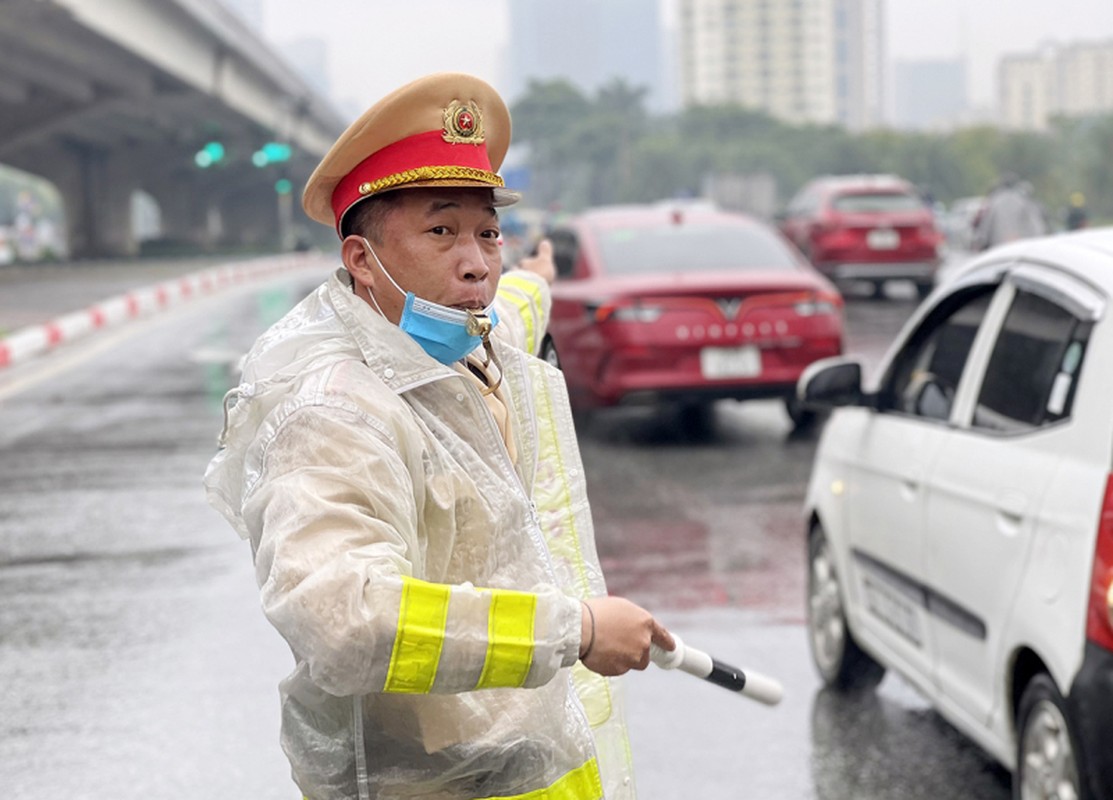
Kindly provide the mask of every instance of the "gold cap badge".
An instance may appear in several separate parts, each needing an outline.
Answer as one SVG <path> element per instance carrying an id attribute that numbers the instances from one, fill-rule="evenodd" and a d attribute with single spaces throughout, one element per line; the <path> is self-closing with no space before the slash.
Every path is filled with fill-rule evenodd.
<path id="1" fill-rule="evenodd" d="M 443 139 L 447 142 L 455 144 L 460 143 L 480 144 L 485 141 L 482 118 L 478 105 L 473 101 L 466 104 L 454 99 L 444 110 L 443 114 L 444 124 Z"/>

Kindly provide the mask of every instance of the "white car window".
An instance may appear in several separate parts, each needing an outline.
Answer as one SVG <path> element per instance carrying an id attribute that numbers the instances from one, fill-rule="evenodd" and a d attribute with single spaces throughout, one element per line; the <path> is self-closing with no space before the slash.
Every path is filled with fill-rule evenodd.
<path id="1" fill-rule="evenodd" d="M 1019 289 L 1013 300 L 989 359 L 973 416 L 972 427 L 1001 432 L 1022 432 L 1069 417 L 1076 382 L 1081 368 L 1090 326 L 1059 305 L 1040 296 Z"/>
<path id="2" fill-rule="evenodd" d="M 942 421 L 949 419 L 956 391 L 977 333 L 997 287 L 993 285 L 979 285 L 957 292 L 934 309 L 912 335 L 895 359 L 883 384 L 879 400 L 881 409 Z"/>

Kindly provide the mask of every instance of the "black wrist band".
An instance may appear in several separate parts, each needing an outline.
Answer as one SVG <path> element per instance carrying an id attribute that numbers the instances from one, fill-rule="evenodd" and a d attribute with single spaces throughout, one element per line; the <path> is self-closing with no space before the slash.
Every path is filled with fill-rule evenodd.
<path id="1" fill-rule="evenodd" d="M 591 622 L 591 628 L 588 645 L 584 651 L 579 656 L 579 660 L 582 661 L 586 659 L 590 654 L 595 641 L 595 619 L 593 610 L 586 601 L 581 600 L 581 602 L 588 612 Z"/>

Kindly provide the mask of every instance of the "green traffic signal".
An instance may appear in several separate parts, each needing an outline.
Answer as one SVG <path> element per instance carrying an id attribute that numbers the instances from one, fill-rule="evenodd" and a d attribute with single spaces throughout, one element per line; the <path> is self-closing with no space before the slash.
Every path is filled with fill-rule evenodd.
<path id="1" fill-rule="evenodd" d="M 291 194 L 293 186 L 292 182 L 288 179 L 282 178 L 275 182 L 275 192 L 281 195 Z"/>
<path id="2" fill-rule="evenodd" d="M 253 164 L 257 167 L 264 167 L 272 163 L 280 163 L 288 161 L 291 157 L 292 153 L 292 147 L 288 144 L 273 142 L 267 142 L 262 147 L 253 154 L 252 159 Z"/>
<path id="3" fill-rule="evenodd" d="M 203 146 L 195 155 L 194 159 L 197 166 L 203 168 L 207 168 L 223 160 L 226 153 L 224 145 L 218 141 L 210 141 Z"/>

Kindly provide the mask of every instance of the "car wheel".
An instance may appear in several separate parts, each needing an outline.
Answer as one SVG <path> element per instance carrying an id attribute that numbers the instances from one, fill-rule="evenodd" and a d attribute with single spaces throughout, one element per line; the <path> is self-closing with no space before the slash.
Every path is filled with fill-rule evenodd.
<path id="1" fill-rule="evenodd" d="M 1092 800 L 1092 794 L 1080 781 L 1080 775 L 1086 774 L 1079 763 L 1080 751 L 1074 746 L 1077 739 L 1073 732 L 1064 699 L 1049 676 L 1045 674 L 1038 674 L 1025 687 L 1018 709 L 1017 765 L 1013 780 L 1013 797 L 1017 800 L 1059 800 L 1066 798 L 1081 800 Z"/>
<path id="2" fill-rule="evenodd" d="M 806 409 L 795 395 L 785 397 L 784 403 L 785 409 L 788 416 L 793 424 L 794 429 L 798 431 L 803 431 L 811 429 L 815 424 L 817 420 L 817 416 L 816 412 Z"/>
<path id="3" fill-rule="evenodd" d="M 694 439 L 702 439 L 711 436 L 715 430 L 715 409 L 713 403 L 703 402 L 681 403 L 675 410 L 678 428 L 685 435 Z"/>
<path id="4" fill-rule="evenodd" d="M 540 352 L 540 358 L 555 368 L 560 369 L 560 360 L 555 347 L 550 337 L 546 336 L 542 344 Z"/>
<path id="5" fill-rule="evenodd" d="M 812 657 L 820 676 L 827 685 L 843 691 L 865 690 L 875 687 L 884 676 L 885 668 L 862 650 L 854 639 L 847 622 L 842 599 L 842 591 L 834 560 L 822 528 L 816 524 L 809 538 L 808 554 L 809 558 L 807 622 Z"/>

